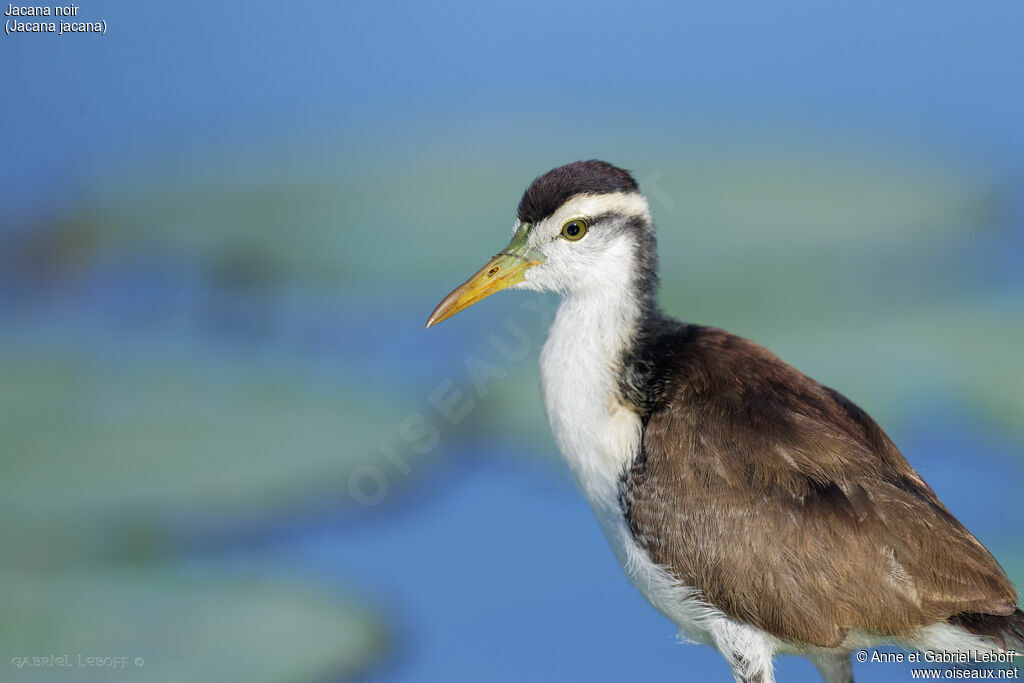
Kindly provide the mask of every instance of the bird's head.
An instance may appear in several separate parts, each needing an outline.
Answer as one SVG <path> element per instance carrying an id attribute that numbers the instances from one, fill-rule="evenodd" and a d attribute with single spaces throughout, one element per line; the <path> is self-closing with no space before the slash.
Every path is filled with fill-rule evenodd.
<path id="1" fill-rule="evenodd" d="M 610 288 L 623 288 L 639 281 L 653 284 L 656 259 L 652 224 L 648 206 L 630 172 L 601 161 L 592 160 L 575 162 L 554 169 L 534 180 L 524 194 L 519 205 L 511 242 L 468 280 L 449 294 L 431 314 L 426 327 L 442 321 L 496 292 L 508 288 L 550 291 L 566 294 L 606 291 Z"/>

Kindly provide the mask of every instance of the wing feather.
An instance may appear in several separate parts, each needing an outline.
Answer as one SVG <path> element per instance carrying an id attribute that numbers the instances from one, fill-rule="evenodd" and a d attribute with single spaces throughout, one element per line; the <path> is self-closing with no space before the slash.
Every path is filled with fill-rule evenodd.
<path id="1" fill-rule="evenodd" d="M 648 401 L 641 452 L 622 482 L 622 501 L 634 536 L 651 557 L 685 584 L 701 590 L 707 602 L 742 622 L 753 624 L 781 638 L 829 647 L 839 645 L 851 629 L 897 636 L 962 613 L 1011 615 L 1016 607 L 1016 591 L 990 553 L 950 513 L 877 424 L 866 413 L 842 395 L 811 380 L 756 344 L 718 330 L 703 328 L 687 330 L 672 362 L 673 376 L 661 383 L 658 401 Z"/>

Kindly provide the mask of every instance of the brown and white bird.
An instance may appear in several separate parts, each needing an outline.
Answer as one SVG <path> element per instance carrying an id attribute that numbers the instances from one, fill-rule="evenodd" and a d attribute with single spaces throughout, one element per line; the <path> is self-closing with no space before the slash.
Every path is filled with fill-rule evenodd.
<path id="1" fill-rule="evenodd" d="M 544 402 L 557 443 L 626 574 L 653 606 L 674 622 L 686 638 L 716 647 L 725 656 L 737 681 L 770 683 L 775 654 L 792 653 L 810 657 L 829 683 L 852 681 L 851 651 L 891 643 L 910 649 L 961 652 L 1024 649 L 1024 612 L 1017 608 L 1017 592 L 993 556 L 948 510 L 881 429 L 863 410 L 839 393 L 802 374 L 759 345 L 719 329 L 678 322 L 662 314 L 656 305 L 657 261 L 654 227 L 647 203 L 630 173 L 602 161 L 582 161 L 559 167 L 534 180 L 520 202 L 511 243 L 435 308 L 428 327 L 505 288 L 553 291 L 564 296 L 540 357 Z"/>

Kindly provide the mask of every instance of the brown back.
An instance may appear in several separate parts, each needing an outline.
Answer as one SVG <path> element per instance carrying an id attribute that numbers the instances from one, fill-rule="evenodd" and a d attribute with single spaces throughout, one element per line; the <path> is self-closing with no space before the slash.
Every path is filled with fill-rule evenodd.
<path id="1" fill-rule="evenodd" d="M 680 343 L 660 400 L 645 418 L 641 453 L 621 482 L 622 502 L 636 541 L 683 583 L 700 590 L 710 604 L 737 620 L 755 625 L 782 639 L 836 647 L 852 628 L 896 637 L 960 613 L 1012 614 L 1017 598 L 1015 589 L 990 553 L 954 518 L 869 415 L 840 394 L 813 381 L 755 343 L 711 328 L 694 328 Z"/>

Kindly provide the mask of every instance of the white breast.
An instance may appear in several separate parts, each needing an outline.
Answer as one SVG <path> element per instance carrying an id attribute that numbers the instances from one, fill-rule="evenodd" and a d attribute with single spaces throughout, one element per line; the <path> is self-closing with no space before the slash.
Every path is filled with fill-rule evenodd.
<path id="1" fill-rule="evenodd" d="M 723 638 L 760 637 L 699 600 L 695 590 L 679 584 L 665 569 L 655 564 L 645 550 L 635 544 L 618 499 L 620 477 L 632 464 L 639 450 L 643 426 L 638 415 L 618 401 L 618 361 L 638 323 L 639 311 L 634 301 L 609 299 L 597 301 L 575 293 L 562 302 L 541 355 L 541 378 L 544 401 L 554 437 L 578 485 L 591 506 L 609 544 L 628 577 L 654 607 L 671 619 L 688 638 L 723 648 Z"/>
<path id="2" fill-rule="evenodd" d="M 617 401 L 617 359 L 626 345 L 633 326 L 625 329 L 611 322 L 621 314 L 613 308 L 614 302 L 596 302 L 579 295 L 567 297 L 560 306 L 541 355 L 541 380 L 546 410 L 557 445 L 566 459 L 578 485 L 600 518 L 606 513 L 618 513 L 618 482 L 638 451 L 642 426 L 638 417 Z"/>

